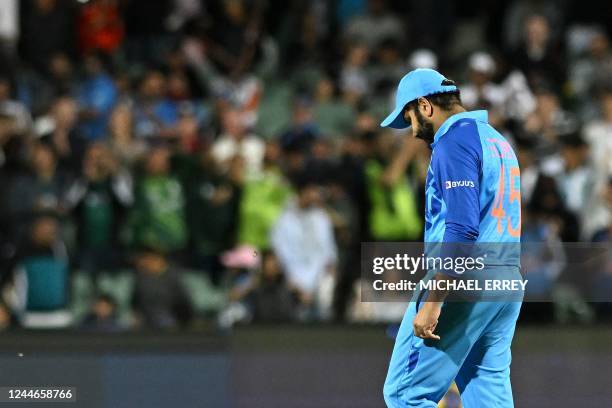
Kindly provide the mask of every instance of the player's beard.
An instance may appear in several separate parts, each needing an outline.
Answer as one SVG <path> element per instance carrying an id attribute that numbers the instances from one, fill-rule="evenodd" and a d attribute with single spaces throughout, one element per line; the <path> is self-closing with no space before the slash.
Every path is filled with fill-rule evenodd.
<path id="1" fill-rule="evenodd" d="M 435 133 L 433 128 L 433 124 L 431 122 L 427 122 L 417 109 L 415 109 L 415 113 L 418 124 L 419 130 L 415 133 L 415 137 L 423 140 L 429 145 L 434 142 L 434 137 Z"/>

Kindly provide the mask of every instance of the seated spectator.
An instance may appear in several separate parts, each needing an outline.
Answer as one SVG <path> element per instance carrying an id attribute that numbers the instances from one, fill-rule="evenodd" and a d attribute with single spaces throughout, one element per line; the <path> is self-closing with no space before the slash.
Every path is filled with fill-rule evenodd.
<path id="1" fill-rule="evenodd" d="M 535 211 L 529 206 L 524 206 L 522 214 L 523 227 L 521 233 L 522 250 L 521 257 L 521 264 L 523 276 L 529 283 L 526 287 L 526 298 L 533 301 L 549 299 L 556 281 L 566 265 L 566 255 L 560 237 L 560 223 L 545 212 Z"/>
<path id="2" fill-rule="evenodd" d="M 77 130 L 78 108 L 76 101 L 71 96 L 62 96 L 55 99 L 53 102 L 48 116 L 43 119 L 38 119 L 37 124 L 49 119 L 50 129 L 41 133 L 40 140 L 50 145 L 54 150 L 57 156 L 59 169 L 63 172 L 72 175 L 76 174 L 80 171 L 81 161 L 87 142 Z"/>
<path id="3" fill-rule="evenodd" d="M 32 222 L 29 240 L 19 251 L 17 265 L 14 273 L 15 291 L 17 295 L 17 300 L 13 306 L 22 324 L 26 327 L 65 327 L 71 323 L 71 314 L 66 310 L 69 299 L 69 265 L 65 246 L 60 237 L 57 219 L 47 215 L 41 215 Z"/>
<path id="4" fill-rule="evenodd" d="M 32 124 L 32 120 L 31 115 L 26 106 L 12 97 L 12 87 L 9 78 L 0 76 L 0 114 L 4 117 L 12 119 L 12 132 L 17 135 L 26 135 L 31 130 Z"/>
<path id="5" fill-rule="evenodd" d="M 361 44 L 357 44 L 352 46 L 348 49 L 346 57 L 343 63 L 339 79 L 340 83 L 340 88 L 345 102 L 355 106 L 371 91 L 367 67 L 369 59 L 369 51 L 367 47 Z"/>
<path id="6" fill-rule="evenodd" d="M 254 174 L 260 171 L 264 154 L 265 145 L 263 141 L 256 135 L 249 132 L 241 114 L 238 110 L 231 108 L 222 113 L 222 133 L 212 146 L 212 155 L 222 168 L 227 169 L 229 163 L 237 154 L 244 160 L 248 174 Z"/>
<path id="7" fill-rule="evenodd" d="M 154 70 L 149 70 L 144 76 L 139 87 L 139 91 L 134 110 L 134 128 L 136 137 L 142 138 L 163 137 L 167 137 L 171 138 L 177 135 L 175 127 L 178 120 L 178 105 L 166 97 L 166 78 L 160 71 Z"/>
<path id="8" fill-rule="evenodd" d="M 608 212 L 608 220 L 607 224 L 595 233 L 592 238 L 592 241 L 597 242 L 608 242 L 612 241 L 612 179 L 612 175 L 608 180 L 605 192 L 604 198 L 607 206 Z"/>
<path id="9" fill-rule="evenodd" d="M 570 67 L 570 78 L 572 87 L 575 94 L 582 104 L 586 104 L 588 108 L 592 106 L 592 101 L 600 89 L 602 84 L 609 84 L 612 73 L 612 49 L 610 45 L 609 39 L 603 30 L 597 30 L 593 35 L 589 42 L 586 52 L 577 59 Z M 587 113 L 583 108 L 581 113 Z"/>
<path id="10" fill-rule="evenodd" d="M 489 110 L 489 120 L 494 126 L 499 125 L 503 125 L 503 109 L 506 96 L 502 87 L 492 82 L 492 79 L 496 72 L 496 65 L 491 55 L 485 52 L 476 52 L 471 55 L 468 62 L 469 72 L 469 83 L 461 85 L 461 99 L 464 106 L 467 110 L 484 109 Z"/>
<path id="11" fill-rule="evenodd" d="M 160 250 L 176 253 L 186 248 L 188 240 L 188 232 L 186 220 L 186 199 L 184 189 L 178 178 L 171 172 L 170 163 L 170 150 L 162 144 L 153 149 L 144 161 L 144 174 L 136 181 L 135 201 L 129 217 L 130 235 L 132 244 L 143 245 Z"/>
<path id="12" fill-rule="evenodd" d="M 58 52 L 73 56 L 75 43 L 74 39 L 75 27 L 74 28 L 76 4 L 50 0 L 36 0 L 27 2 L 21 2 L 24 6 L 21 22 L 20 42 L 21 46 L 21 55 L 24 60 L 41 72 L 46 72 L 48 62 L 52 55 Z"/>
<path id="13" fill-rule="evenodd" d="M 81 324 L 80 328 L 87 331 L 104 332 L 108 333 L 120 331 L 124 329 L 119 321 L 117 314 L 117 305 L 114 299 L 110 295 L 102 294 L 96 298 L 90 311 Z"/>
<path id="14" fill-rule="evenodd" d="M 191 302 L 177 272 L 170 264 L 166 256 L 161 251 L 146 247 L 138 251 L 135 257 L 136 279 L 132 301 L 135 311 L 145 326 L 160 329 L 169 329 L 189 323 L 192 317 L 192 307 Z"/>
<path id="15" fill-rule="evenodd" d="M 106 136 L 107 128 L 107 123 L 118 96 L 117 90 L 113 81 L 106 71 L 103 55 L 92 52 L 88 54 L 84 57 L 84 63 L 86 76 L 79 89 L 78 94 L 78 102 L 81 109 L 79 113 L 80 121 L 80 131 L 83 136 L 90 140 L 96 140 Z"/>
<path id="16" fill-rule="evenodd" d="M 405 36 L 404 31 L 404 26 L 399 18 L 389 10 L 388 3 L 386 0 L 369 0 L 366 14 L 358 15 L 350 19 L 345 27 L 343 35 L 345 39 L 350 42 L 359 42 L 367 45 L 370 50 L 375 50 L 386 40 L 391 39 L 399 43 L 403 42 Z"/>
<path id="17" fill-rule="evenodd" d="M 301 304 L 304 318 L 312 317 L 327 318 L 331 317 L 331 296 L 337 259 L 337 250 L 333 232 L 333 226 L 330 218 L 322 207 L 320 187 L 305 174 L 295 181 L 297 193 L 296 199 L 288 204 L 278 220 L 271 233 L 271 241 L 272 247 L 287 275 L 288 282 L 297 293 Z"/>
<path id="18" fill-rule="evenodd" d="M 86 53 L 91 51 L 100 50 L 110 55 L 117 50 L 123 39 L 124 33 L 122 17 L 120 13 L 119 1 L 115 0 L 95 0 L 87 3 L 81 7 L 78 19 L 78 30 L 79 44 L 81 52 Z"/>
<path id="19" fill-rule="evenodd" d="M 560 152 L 563 160 L 563 170 L 556 177 L 560 192 L 566 208 L 573 213 L 577 215 L 581 224 L 581 237 L 590 237 L 593 232 L 594 213 L 593 212 L 594 170 L 589 159 L 589 146 L 579 134 L 570 134 L 561 138 L 561 148 Z"/>
<path id="20" fill-rule="evenodd" d="M 60 203 L 66 187 L 65 178 L 57 170 L 57 159 L 53 149 L 48 145 L 40 143 L 32 146 L 30 161 L 31 172 L 18 176 L 12 181 L 8 197 L 8 210 L 11 215 L 11 222 L 14 228 L 14 232 L 18 238 L 32 216 L 43 212 L 57 214 L 61 212 Z"/>
<path id="21" fill-rule="evenodd" d="M 538 14 L 532 14 L 525 19 L 523 30 L 523 41 L 515 51 L 511 58 L 514 64 L 523 72 L 532 88 L 543 82 L 551 82 L 556 89 L 560 89 L 565 82 L 566 70 L 565 60 L 563 50 L 552 40 L 550 22 L 545 16 Z"/>
<path id="22" fill-rule="evenodd" d="M 536 151 L 539 157 L 554 154 L 557 150 L 560 136 L 577 131 L 577 123 L 575 115 L 563 109 L 556 93 L 547 87 L 540 87 L 535 91 L 536 101 L 536 109 L 526 119 L 523 130 L 526 137 L 532 137 L 536 142 Z"/>
<path id="23" fill-rule="evenodd" d="M 355 121 L 356 113 L 354 107 L 338 98 L 338 91 L 333 81 L 329 78 L 324 78 L 318 81 L 316 89 L 314 110 L 313 112 L 315 121 L 320 127 L 321 132 L 327 136 L 335 138 L 341 137 L 348 133 L 352 128 Z"/>
<path id="24" fill-rule="evenodd" d="M 276 142 L 269 141 L 266 146 L 263 162 L 263 169 L 261 173 L 254 177 L 245 178 L 240 202 L 238 228 L 238 243 L 251 245 L 259 249 L 269 249 L 269 244 L 270 231 L 280 215 L 290 194 L 290 189 L 281 171 L 279 164 L 280 154 L 279 147 Z"/>
<path id="25" fill-rule="evenodd" d="M 422 142 L 410 136 L 406 136 L 399 148 L 397 147 L 392 134 L 388 132 L 382 131 L 374 135 L 374 139 L 370 141 L 369 156 L 365 164 L 365 181 L 369 204 L 368 224 L 370 236 L 376 240 L 389 241 L 417 240 L 422 234 L 422 223 L 421 218 L 417 212 L 417 205 L 414 192 L 408 181 L 406 173 L 409 164 L 417 152 L 417 148 Z"/>
<path id="26" fill-rule="evenodd" d="M 295 298 L 289 286 L 284 272 L 277 257 L 271 251 L 266 251 L 261 255 L 262 259 L 261 270 L 248 294 L 248 302 L 251 306 L 253 318 L 254 322 L 288 322 L 295 319 Z"/>
<path id="27" fill-rule="evenodd" d="M 77 237 L 78 263 L 81 270 L 95 277 L 102 271 L 111 271 L 117 268 L 120 261 L 120 253 L 119 236 L 127 208 L 133 204 L 133 189 L 131 176 L 126 170 L 121 168 L 119 164 L 108 148 L 100 143 L 94 143 L 87 149 L 83 162 L 82 176 L 75 180 L 68 190 L 64 202 L 66 210 L 70 211 L 76 221 Z"/>
<path id="28" fill-rule="evenodd" d="M 209 149 L 202 149 L 199 158 L 199 164 L 188 177 L 187 184 L 187 209 L 190 231 L 195 254 L 195 266 L 199 269 L 204 269 L 210 276 L 214 285 L 220 284 L 222 269 L 219 257 L 222 252 L 227 250 L 234 246 L 236 237 L 238 217 L 238 211 L 240 203 L 244 165 L 242 158 L 236 155 L 230 163 L 224 163 L 231 167 L 226 170 L 213 158 Z"/>
<path id="29" fill-rule="evenodd" d="M 119 104 L 113 111 L 109 120 L 109 132 L 110 136 L 109 145 L 113 153 L 118 159 L 123 166 L 134 166 L 140 160 L 141 160 L 147 151 L 147 146 L 144 140 L 136 138 L 134 132 L 133 110 L 128 104 Z"/>

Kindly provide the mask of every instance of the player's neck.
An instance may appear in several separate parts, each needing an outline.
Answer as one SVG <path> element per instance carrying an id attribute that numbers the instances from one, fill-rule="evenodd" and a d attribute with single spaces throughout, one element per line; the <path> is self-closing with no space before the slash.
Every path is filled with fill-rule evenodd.
<path id="1" fill-rule="evenodd" d="M 450 117 L 458 113 L 464 112 L 467 110 L 463 106 L 455 105 L 450 110 L 440 111 L 432 117 L 432 121 L 434 130 L 434 132 L 437 132 L 444 122 Z"/>

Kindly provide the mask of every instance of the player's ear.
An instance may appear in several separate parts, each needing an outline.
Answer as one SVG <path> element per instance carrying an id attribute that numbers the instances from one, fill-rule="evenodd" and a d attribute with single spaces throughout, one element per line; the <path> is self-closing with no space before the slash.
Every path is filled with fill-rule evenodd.
<path id="1" fill-rule="evenodd" d="M 433 114 L 433 106 L 430 101 L 425 98 L 419 98 L 418 103 L 418 110 L 419 108 L 421 114 L 425 117 L 431 117 Z"/>

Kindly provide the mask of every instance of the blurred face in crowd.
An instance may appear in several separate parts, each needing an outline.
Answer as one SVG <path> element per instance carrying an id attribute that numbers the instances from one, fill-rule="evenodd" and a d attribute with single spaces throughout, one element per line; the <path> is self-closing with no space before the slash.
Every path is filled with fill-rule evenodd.
<path id="1" fill-rule="evenodd" d="M 564 161 L 567 170 L 572 170 L 576 168 L 581 166 L 586 160 L 588 156 L 589 150 L 587 144 L 583 145 L 577 146 L 572 146 L 566 145 L 561 148 L 561 155 Z"/>
<path id="2" fill-rule="evenodd" d="M 602 114 L 605 120 L 609 122 L 612 122 L 612 91 L 607 91 L 609 92 L 606 92 L 601 96 L 600 103 Z"/>
<path id="3" fill-rule="evenodd" d="M 170 168 L 170 153 L 168 149 L 164 147 L 157 147 L 151 151 L 146 164 L 146 169 L 148 174 L 154 176 L 164 175 L 168 173 Z"/>
<path id="4" fill-rule="evenodd" d="M 11 317 L 10 312 L 8 308 L 5 304 L 1 303 L 0 304 L 0 330 L 4 330 L 8 328 L 10 326 L 11 322 Z"/>
<path id="5" fill-rule="evenodd" d="M 276 256 L 276 255 L 270 252 L 264 258 L 262 264 L 262 272 L 264 279 L 269 280 L 275 280 L 281 273 L 280 265 Z"/>
<path id="6" fill-rule="evenodd" d="M 97 318 L 101 320 L 107 319 L 113 316 L 115 312 L 115 306 L 112 302 L 105 298 L 99 298 L 94 305 L 94 313 Z"/>
<path id="7" fill-rule="evenodd" d="M 383 14 L 386 9 L 386 1 L 384 0 L 369 0 L 368 3 L 368 8 L 370 13 L 374 15 L 379 15 Z"/>
<path id="8" fill-rule="evenodd" d="M 297 125 L 305 125 L 311 122 L 313 118 L 312 106 L 309 101 L 304 100 L 300 100 L 295 103 L 292 114 L 293 119 L 293 123 Z"/>
<path id="9" fill-rule="evenodd" d="M 117 166 L 115 159 L 109 149 L 104 145 L 100 143 L 94 143 L 87 148 L 83 162 L 83 172 L 88 179 L 92 181 L 97 181 L 102 180 L 109 176 Z"/>
<path id="10" fill-rule="evenodd" d="M 52 110 L 52 114 L 58 128 L 63 129 L 70 129 L 74 127 L 76 123 L 77 119 L 78 110 L 77 105 L 74 99 L 69 97 L 62 97 L 55 101 Z"/>
<path id="11" fill-rule="evenodd" d="M 559 109 L 559 102 L 557 97 L 554 93 L 546 91 L 540 91 L 536 96 L 537 107 L 536 108 L 539 115 L 544 117 L 548 117 Z"/>
<path id="12" fill-rule="evenodd" d="M 90 54 L 85 57 L 84 66 L 86 74 L 90 76 L 94 76 L 98 74 L 102 71 L 102 63 L 99 58 L 99 57 L 93 54 Z"/>
<path id="13" fill-rule="evenodd" d="M 10 93 L 11 89 L 10 88 L 10 84 L 8 80 L 4 78 L 0 78 L 0 101 L 8 100 L 10 97 Z"/>
<path id="14" fill-rule="evenodd" d="M 169 76 L 167 88 L 168 88 L 168 94 L 170 98 L 178 100 L 187 99 L 189 98 L 189 87 L 187 79 L 184 75 L 180 74 L 173 74 Z"/>
<path id="15" fill-rule="evenodd" d="M 33 223 L 31 231 L 31 238 L 32 242 L 35 246 L 44 248 L 49 247 L 55 242 L 57 236 L 58 228 L 57 221 L 50 217 L 43 217 L 38 219 Z"/>
<path id="16" fill-rule="evenodd" d="M 131 109 L 127 106 L 121 105 L 114 109 L 111 115 L 109 122 L 109 128 L 113 139 L 123 141 L 123 139 L 131 137 L 132 131 L 133 117 Z"/>
<path id="17" fill-rule="evenodd" d="M 144 273 L 153 275 L 157 275 L 161 274 L 165 272 L 168 266 L 167 260 L 162 254 L 154 252 L 143 252 L 137 256 L 136 261 L 136 266 L 137 270 Z"/>
<path id="18" fill-rule="evenodd" d="M 72 71 L 72 65 L 70 61 L 65 54 L 61 53 L 55 53 L 51 58 L 49 66 L 49 70 L 51 74 L 54 78 L 61 79 L 67 79 L 71 77 Z"/>
<path id="19" fill-rule="evenodd" d="M 349 51 L 347 59 L 347 64 L 351 66 L 358 67 L 364 66 L 367 62 L 369 57 L 369 52 L 368 48 L 364 45 L 354 45 Z"/>
<path id="20" fill-rule="evenodd" d="M 147 74 L 143 80 L 141 85 L 140 90 L 142 96 L 148 99 L 156 99 L 161 97 L 165 94 L 166 88 L 166 83 L 164 75 L 160 72 L 156 71 L 152 71 Z"/>
<path id="21" fill-rule="evenodd" d="M 56 0 L 36 0 L 36 3 L 35 1 L 36 6 L 39 10 L 44 12 L 48 12 L 55 8 L 56 4 Z"/>
<path id="22" fill-rule="evenodd" d="M 597 58 L 600 58 L 606 56 L 608 51 L 609 46 L 609 42 L 607 37 L 604 33 L 600 33 L 595 35 L 590 44 L 590 48 L 591 54 Z"/>
<path id="23" fill-rule="evenodd" d="M 269 166 L 278 164 L 280 160 L 281 155 L 281 151 L 280 147 L 277 142 L 273 141 L 267 141 L 265 146 L 264 157 L 263 161 L 265 166 Z"/>
<path id="24" fill-rule="evenodd" d="M 316 94 L 317 100 L 322 101 L 328 100 L 333 98 L 334 92 L 334 86 L 332 81 L 328 78 L 323 78 L 317 83 Z"/>
<path id="25" fill-rule="evenodd" d="M 226 110 L 223 114 L 222 124 L 223 132 L 224 133 L 236 139 L 242 138 L 246 133 L 246 128 L 243 121 L 242 116 L 239 110 L 230 108 Z"/>
<path id="26" fill-rule="evenodd" d="M 310 184 L 301 188 L 298 193 L 298 204 L 301 208 L 305 209 L 314 207 L 319 205 L 322 199 L 320 187 L 314 184 Z"/>
<path id="27" fill-rule="evenodd" d="M 224 10 L 225 14 L 229 19 L 231 21 L 235 23 L 235 24 L 239 24 L 244 21 L 246 17 L 245 13 L 246 11 L 242 0 L 224 0 Z"/>
<path id="28" fill-rule="evenodd" d="M 550 29 L 549 24 L 545 17 L 538 15 L 531 15 L 526 21 L 525 26 L 525 30 L 526 40 L 529 46 L 534 47 L 545 47 L 548 41 L 550 34 Z"/>
<path id="29" fill-rule="evenodd" d="M 40 144 L 35 147 L 32 154 L 32 164 L 35 172 L 39 177 L 43 177 L 53 175 L 55 171 L 56 164 L 56 160 L 55 155 L 53 151 L 50 147 L 46 145 Z"/>
<path id="30" fill-rule="evenodd" d="M 477 86 L 483 86 L 490 82 L 491 78 L 490 74 L 486 72 L 472 69 L 471 71 L 470 69 L 470 78 L 472 83 Z"/>

